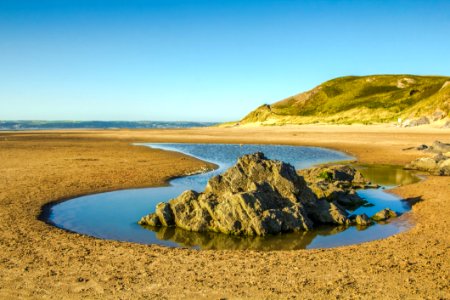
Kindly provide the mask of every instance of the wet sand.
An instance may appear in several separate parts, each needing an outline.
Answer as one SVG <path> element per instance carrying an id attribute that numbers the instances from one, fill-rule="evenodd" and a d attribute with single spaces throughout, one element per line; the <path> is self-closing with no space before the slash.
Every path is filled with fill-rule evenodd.
<path id="1" fill-rule="evenodd" d="M 299 126 L 301 127 L 215 128 L 172 130 L 138 130 L 19 132 L 0 133 L 0 299 L 30 298 L 120 298 L 124 299 L 139 298 L 271 298 L 449 298 L 450 224 L 450 178 L 431 176 L 419 183 L 398 188 L 394 192 L 413 201 L 420 200 L 406 216 L 417 223 L 413 229 L 386 239 L 357 245 L 328 249 L 265 252 L 251 251 L 225 251 L 178 249 L 102 240 L 64 231 L 37 220 L 43 205 L 48 203 L 85 194 L 125 188 L 162 185 L 171 177 L 183 175 L 211 165 L 177 153 L 132 146 L 130 142 L 181 142 L 268 143 L 321 146 L 348 152 L 364 163 L 403 164 L 423 154 L 417 151 L 402 151 L 402 149 L 437 140 L 450 142 L 450 130 L 427 128 L 400 129 L 381 126 Z"/>

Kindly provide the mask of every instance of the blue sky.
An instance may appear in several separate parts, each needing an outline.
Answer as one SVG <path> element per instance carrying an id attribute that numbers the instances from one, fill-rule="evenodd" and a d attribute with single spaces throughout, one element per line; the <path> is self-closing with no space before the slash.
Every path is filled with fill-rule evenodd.
<path id="1" fill-rule="evenodd" d="M 395 73 L 450 75 L 450 1 L 306 1 L 280 0 L 276 1 L 168 0 L 153 1 L 45 0 L 0 0 L 0 119 L 83 120 L 172 120 L 225 121 L 238 119 L 254 108 L 264 103 L 270 103 L 314 87 L 324 81 L 338 76 Z"/>

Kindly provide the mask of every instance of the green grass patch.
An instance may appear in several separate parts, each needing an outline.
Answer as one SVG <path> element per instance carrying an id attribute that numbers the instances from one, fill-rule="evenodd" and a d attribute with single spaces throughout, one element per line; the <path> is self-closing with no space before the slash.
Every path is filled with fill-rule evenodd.
<path id="1" fill-rule="evenodd" d="M 338 78 L 328 81 L 307 92 L 290 97 L 271 105 L 269 109 L 261 107 L 256 110 L 243 119 L 243 122 L 262 122 L 268 118 L 277 119 L 285 123 L 307 123 L 318 122 L 346 124 L 359 123 L 370 123 L 389 122 L 400 117 L 407 117 L 421 114 L 432 113 L 438 109 L 443 109 L 447 114 L 449 107 L 450 89 L 441 90 L 443 85 L 450 77 L 402 75 L 374 75 L 372 76 L 350 76 Z M 292 118 L 293 122 L 287 119 Z"/>

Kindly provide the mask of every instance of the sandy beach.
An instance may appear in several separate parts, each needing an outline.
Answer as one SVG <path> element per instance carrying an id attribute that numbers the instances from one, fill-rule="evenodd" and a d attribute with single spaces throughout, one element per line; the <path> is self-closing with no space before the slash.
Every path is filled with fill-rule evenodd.
<path id="1" fill-rule="evenodd" d="M 401 128 L 386 126 L 315 126 L 134 130 L 85 130 L 10 132 L 0 132 L 0 299 L 34 298 L 45 299 L 77 298 L 100 299 L 172 298 L 187 299 L 228 299 L 243 298 L 262 299 L 287 298 L 310 299 L 349 298 L 380 299 L 450 299 L 450 198 L 450 177 L 428 176 L 424 181 L 395 189 L 394 193 L 417 203 L 406 217 L 413 219 L 416 224 L 411 230 L 385 239 L 362 244 L 329 249 L 263 252 L 259 251 L 203 251 L 102 240 L 61 230 L 38 219 L 44 205 L 81 195 L 128 188 L 166 185 L 168 180 L 213 165 L 181 154 L 131 145 L 136 142 L 248 143 L 299 145 L 327 147 L 349 153 L 363 163 L 392 164 L 402 165 L 425 154 L 420 151 L 403 149 L 437 141 L 450 142 L 450 130 L 427 127 Z"/>

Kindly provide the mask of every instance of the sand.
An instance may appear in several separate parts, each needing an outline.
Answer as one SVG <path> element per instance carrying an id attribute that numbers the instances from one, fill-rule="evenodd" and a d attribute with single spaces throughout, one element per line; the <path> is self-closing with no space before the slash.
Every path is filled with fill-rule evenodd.
<path id="1" fill-rule="evenodd" d="M 450 141 L 450 130 L 427 128 L 400 129 L 383 126 L 299 126 L 267 128 L 214 128 L 166 130 L 71 131 L 0 133 L 0 299 L 35 298 L 98 298 L 134 298 L 230 298 L 272 299 L 277 298 L 393 298 L 449 298 L 450 224 L 450 178 L 430 176 L 423 182 L 398 188 L 394 192 L 414 201 L 420 200 L 406 216 L 417 223 L 411 230 L 385 239 L 357 245 L 327 249 L 265 252 L 253 251 L 200 251 L 102 240 L 64 231 L 37 220 L 43 205 L 80 195 L 124 188 L 163 185 L 169 178 L 212 166 L 181 154 L 129 145 L 133 142 L 204 142 L 271 143 L 322 146 L 346 151 L 365 163 L 403 164 L 423 154 L 417 151 L 403 151 L 402 149 L 437 140 Z"/>

